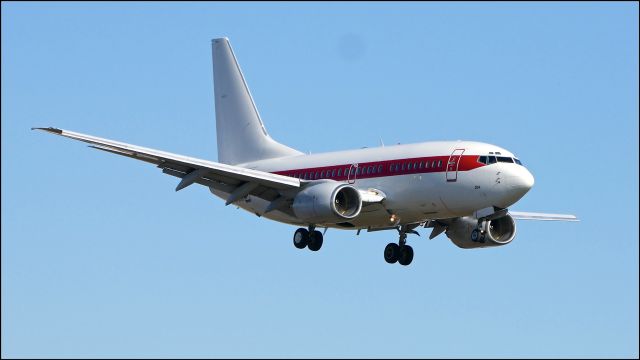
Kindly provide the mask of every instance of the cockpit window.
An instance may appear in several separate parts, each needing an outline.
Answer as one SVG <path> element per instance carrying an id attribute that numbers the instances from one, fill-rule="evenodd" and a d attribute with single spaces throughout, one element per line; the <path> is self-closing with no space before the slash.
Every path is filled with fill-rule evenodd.
<path id="1" fill-rule="evenodd" d="M 482 155 L 484 156 L 479 156 L 477 161 L 480 163 L 487 164 L 492 164 L 497 162 L 514 163 L 514 162 L 519 165 L 522 165 L 522 163 L 519 159 L 501 156 L 497 156 L 489 155 L 488 156 Z"/>

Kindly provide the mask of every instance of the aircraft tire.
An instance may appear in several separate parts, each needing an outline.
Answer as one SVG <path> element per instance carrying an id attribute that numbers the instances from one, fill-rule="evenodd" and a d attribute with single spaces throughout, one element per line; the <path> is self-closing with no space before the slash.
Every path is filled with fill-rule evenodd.
<path id="1" fill-rule="evenodd" d="M 293 239 L 294 246 L 299 249 L 302 249 L 306 247 L 309 243 L 309 234 L 308 230 L 303 228 L 300 228 L 295 231 Z"/>
<path id="2" fill-rule="evenodd" d="M 480 242 L 480 233 L 478 229 L 474 229 L 471 233 L 471 241 L 476 242 Z"/>
<path id="3" fill-rule="evenodd" d="M 384 254 L 384 258 L 387 263 L 392 264 L 398 261 L 399 251 L 399 245 L 394 243 L 390 243 L 385 247 Z"/>
<path id="4" fill-rule="evenodd" d="M 319 251 L 323 244 L 323 236 L 321 232 L 316 230 L 309 236 L 309 241 L 308 246 L 309 250 L 314 251 Z"/>
<path id="5" fill-rule="evenodd" d="M 400 248 L 400 253 L 398 259 L 398 261 L 401 265 L 406 266 L 410 264 L 412 262 L 414 254 L 412 247 L 408 245 L 404 245 L 404 246 Z"/>

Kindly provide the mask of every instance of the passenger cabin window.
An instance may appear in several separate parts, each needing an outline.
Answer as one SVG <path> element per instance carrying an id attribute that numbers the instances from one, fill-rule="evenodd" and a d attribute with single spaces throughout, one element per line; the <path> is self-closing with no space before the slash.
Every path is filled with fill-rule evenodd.
<path id="1" fill-rule="evenodd" d="M 380 165 L 378 167 L 378 173 L 382 173 L 383 167 L 384 166 Z"/>
<path id="2" fill-rule="evenodd" d="M 431 168 L 435 168 L 436 166 L 436 160 L 433 160 L 431 163 Z"/>
<path id="3" fill-rule="evenodd" d="M 439 159 L 437 164 L 438 168 L 440 168 L 442 164 L 442 161 L 440 160 Z"/>

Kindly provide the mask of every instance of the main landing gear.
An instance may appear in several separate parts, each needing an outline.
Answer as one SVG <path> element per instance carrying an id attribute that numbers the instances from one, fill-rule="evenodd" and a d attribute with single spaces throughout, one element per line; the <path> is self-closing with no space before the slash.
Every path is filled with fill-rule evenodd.
<path id="1" fill-rule="evenodd" d="M 293 241 L 295 248 L 302 249 L 307 247 L 312 251 L 318 251 L 322 247 L 323 241 L 323 236 L 321 232 L 316 230 L 314 225 L 310 225 L 308 230 L 304 228 L 298 228 L 294 234 Z"/>
<path id="2" fill-rule="evenodd" d="M 397 262 L 404 266 L 409 265 L 412 261 L 414 256 L 414 252 L 412 247 L 406 244 L 407 235 L 408 233 L 419 235 L 417 231 L 413 230 L 416 226 L 398 226 L 397 230 L 399 234 L 399 239 L 398 243 L 390 243 L 385 247 L 384 254 L 384 258 L 387 263 L 395 263 Z M 315 225 L 310 225 L 308 229 L 302 228 L 298 228 L 295 232 L 293 238 L 293 243 L 296 248 L 301 249 L 307 247 L 312 251 L 317 251 L 322 247 L 323 241 L 323 234 L 319 231 L 315 230 Z"/>
<path id="3" fill-rule="evenodd" d="M 394 243 L 389 243 L 385 248 L 384 253 L 384 257 L 386 262 L 391 264 L 397 262 L 404 266 L 408 265 L 412 262 L 414 254 L 412 247 L 406 244 L 407 233 L 411 233 L 418 234 L 415 230 L 407 228 L 403 226 L 398 228 L 399 236 L 399 240 L 398 244 Z"/>

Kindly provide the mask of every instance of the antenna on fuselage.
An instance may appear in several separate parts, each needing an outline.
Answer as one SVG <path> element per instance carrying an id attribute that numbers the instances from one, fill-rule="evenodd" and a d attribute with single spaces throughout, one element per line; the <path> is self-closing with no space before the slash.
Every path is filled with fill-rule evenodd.
<path id="1" fill-rule="evenodd" d="M 385 146 L 383 141 L 381 137 L 382 136 L 379 137 L 380 141 L 381 147 L 384 147 Z"/>

